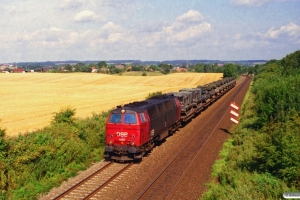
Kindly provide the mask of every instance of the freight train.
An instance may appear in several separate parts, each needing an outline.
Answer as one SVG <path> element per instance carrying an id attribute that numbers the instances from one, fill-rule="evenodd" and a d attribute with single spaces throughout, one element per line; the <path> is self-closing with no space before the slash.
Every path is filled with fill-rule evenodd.
<path id="1" fill-rule="evenodd" d="M 140 160 L 146 153 L 150 151 L 160 142 L 177 131 L 182 126 L 214 102 L 224 94 L 236 85 L 236 79 L 232 77 L 227 77 L 227 78 L 204 85 L 193 88 L 183 88 L 177 92 L 173 92 L 153 97 L 143 101 L 134 102 L 120 106 L 110 112 L 106 122 L 106 143 L 104 157 L 107 160 L 123 161 Z"/>

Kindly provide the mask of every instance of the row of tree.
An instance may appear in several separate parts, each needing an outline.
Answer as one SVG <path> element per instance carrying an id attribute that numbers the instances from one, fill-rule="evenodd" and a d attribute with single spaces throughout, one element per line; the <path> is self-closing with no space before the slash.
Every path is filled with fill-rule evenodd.
<path id="1" fill-rule="evenodd" d="M 143 65 L 132 65 L 130 64 L 126 65 L 122 68 L 118 68 L 113 65 L 108 65 L 105 61 L 101 61 L 96 64 L 92 63 L 85 65 L 84 63 L 80 62 L 72 66 L 72 65 L 68 64 L 62 67 L 56 67 L 50 72 L 92 72 L 93 69 L 96 69 L 98 73 L 114 74 L 132 71 L 145 71 L 143 72 L 151 71 L 160 72 L 166 74 L 177 71 L 177 68 L 172 65 L 164 63 L 157 65 L 153 64 L 145 66 Z M 200 73 L 224 73 L 224 77 L 233 76 L 237 77 L 238 74 L 253 74 L 259 65 L 248 67 L 250 66 L 243 66 L 231 63 L 220 66 L 217 63 L 213 64 L 198 63 L 194 65 L 185 66 L 179 67 L 184 69 L 183 71 L 195 72 Z"/>

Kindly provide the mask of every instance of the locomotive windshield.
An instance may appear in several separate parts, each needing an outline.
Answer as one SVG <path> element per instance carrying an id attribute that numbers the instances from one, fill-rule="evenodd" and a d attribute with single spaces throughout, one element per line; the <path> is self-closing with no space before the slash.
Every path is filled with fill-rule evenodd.
<path id="1" fill-rule="evenodd" d="M 121 114 L 112 114 L 110 118 L 110 123 L 121 123 L 122 122 L 121 118 Z"/>
<path id="2" fill-rule="evenodd" d="M 123 120 L 122 118 L 122 114 L 119 114 L 113 113 L 110 118 L 109 122 L 112 123 L 121 123 L 123 122 L 125 124 L 136 124 L 137 122 L 136 115 L 132 113 L 127 113 L 123 114 Z"/>
<path id="3" fill-rule="evenodd" d="M 127 124 L 136 124 L 137 122 L 137 120 L 135 114 L 130 114 L 132 113 L 128 114 L 124 114 L 124 123 Z"/>

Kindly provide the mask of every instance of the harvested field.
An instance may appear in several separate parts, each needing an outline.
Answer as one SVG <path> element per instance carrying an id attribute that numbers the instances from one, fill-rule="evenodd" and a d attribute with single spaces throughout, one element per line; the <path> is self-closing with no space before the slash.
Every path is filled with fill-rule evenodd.
<path id="1" fill-rule="evenodd" d="M 7 135 L 12 136 L 29 132 L 42 128 L 50 124 L 55 112 L 59 112 L 61 108 L 70 107 L 76 109 L 76 117 L 81 118 L 92 116 L 92 113 L 100 113 L 118 105 L 140 100 L 144 100 L 149 93 L 160 91 L 164 93 L 173 91 L 177 91 L 182 88 L 193 87 L 218 80 L 222 77 L 223 73 L 177 73 L 160 76 L 115 76 L 103 74 L 81 73 L 60 74 L 54 73 L 30 73 L 14 74 L 0 74 L 0 79 L 1 87 L 0 94 L 1 98 L 0 111 L 0 127 L 6 129 Z"/>

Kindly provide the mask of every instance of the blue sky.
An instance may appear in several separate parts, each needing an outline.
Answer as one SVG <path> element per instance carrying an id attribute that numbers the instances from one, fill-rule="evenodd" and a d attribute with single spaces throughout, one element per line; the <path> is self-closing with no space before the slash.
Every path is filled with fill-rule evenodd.
<path id="1" fill-rule="evenodd" d="M 50 1 L 42 0 L 0 0 L 0 51 L 0 63 L 13 62 L 55 61 L 70 60 L 114 60 L 123 59 L 150 60 L 201 59 L 235 60 L 256 59 L 280 59 L 293 52 L 300 49 L 300 0 L 171 0 L 54 0 Z"/>

